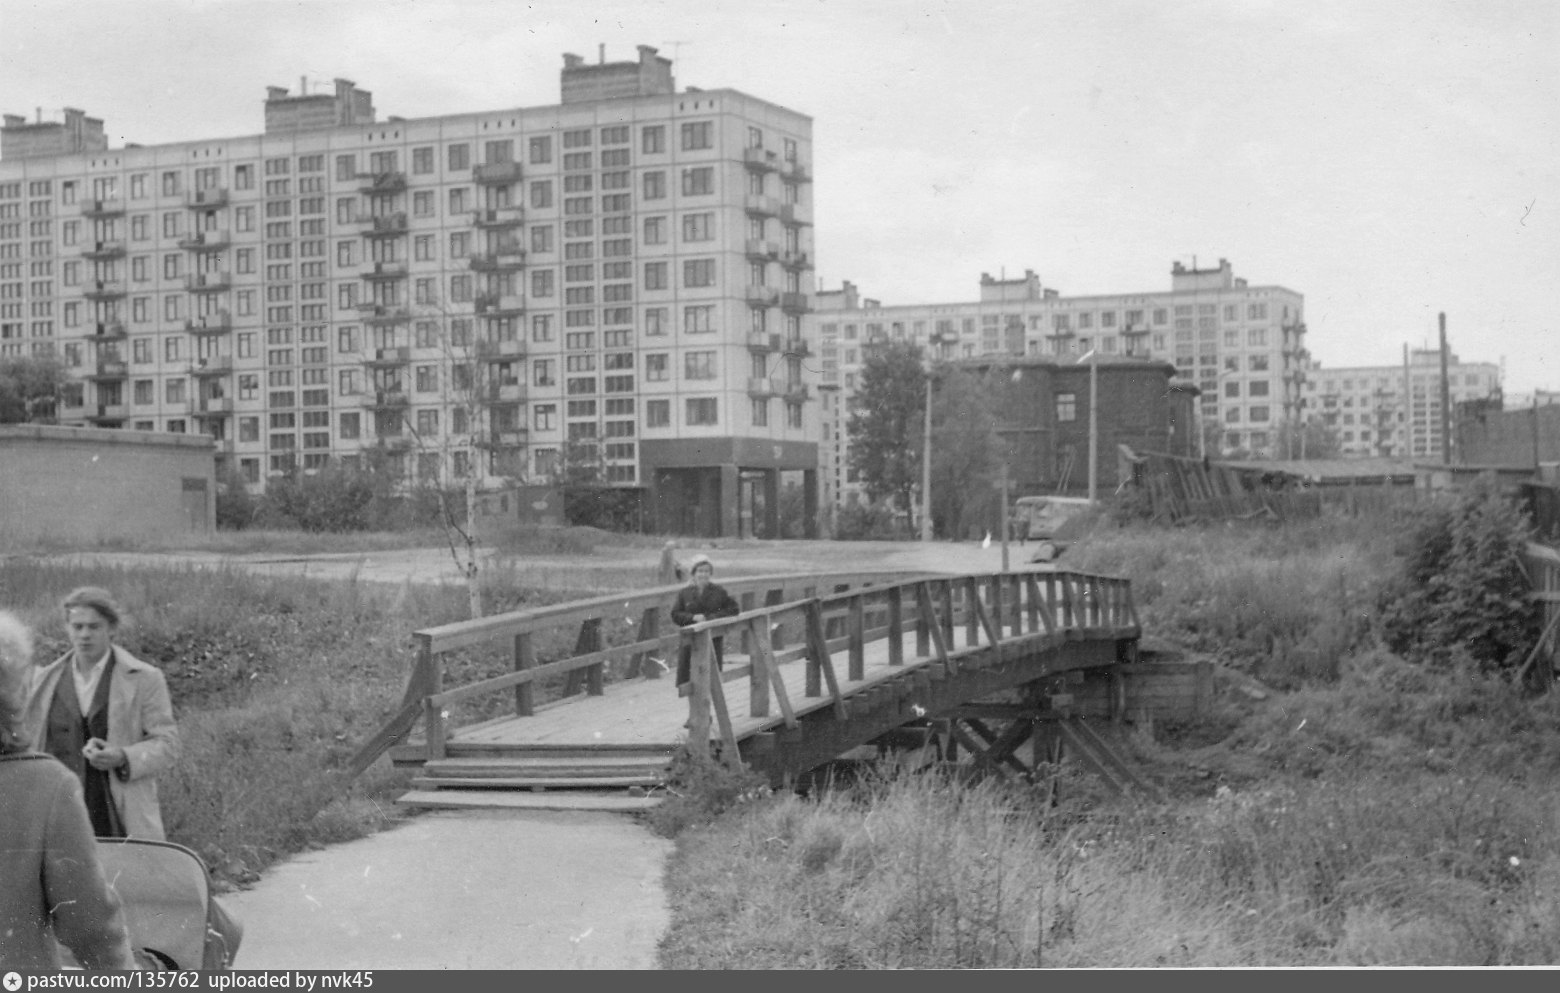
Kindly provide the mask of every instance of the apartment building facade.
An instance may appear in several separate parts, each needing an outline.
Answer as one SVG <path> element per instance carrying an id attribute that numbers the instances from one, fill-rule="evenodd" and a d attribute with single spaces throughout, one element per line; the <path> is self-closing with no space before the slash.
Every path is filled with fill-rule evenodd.
<path id="1" fill-rule="evenodd" d="M 660 530 L 723 536 L 771 527 L 781 473 L 801 473 L 807 493 L 816 492 L 818 404 L 803 321 L 813 287 L 811 118 L 734 90 L 676 90 L 670 61 L 643 45 L 635 61 L 592 64 L 565 54 L 559 103 L 411 120 L 378 118 L 370 94 L 346 79 L 320 94 L 269 87 L 262 135 L 109 149 L 84 115 L 55 129 L 9 116 L 0 132 L 0 355 L 57 354 L 72 374 L 58 417 L 63 424 L 209 434 L 220 459 L 258 489 L 271 474 L 381 456 L 412 480 L 448 482 L 474 473 L 484 485 L 543 482 L 583 467 L 608 485 L 639 489 Z"/>
<path id="2" fill-rule="evenodd" d="M 1307 414 L 1304 302 L 1302 294 L 1278 285 L 1251 286 L 1222 258 L 1217 267 L 1200 269 L 1172 263 L 1170 290 L 1070 298 L 1044 286 L 1032 270 L 1013 280 L 981 274 L 979 298 L 969 302 L 889 306 L 862 296 L 854 285 L 817 293 L 809 324 L 815 324 L 824 388 L 839 388 L 839 401 L 828 408 L 820 457 L 826 494 L 839 506 L 860 492 L 847 467 L 849 398 L 858 383 L 868 346 L 877 341 L 905 340 L 926 347 L 934 357 L 947 360 L 1001 356 L 1045 358 L 1060 363 L 1075 362 L 1093 350 L 1105 358 L 1151 359 L 1172 364 L 1180 379 L 1198 388 L 1199 449 L 1214 457 L 1239 450 L 1264 455 L 1276 454 L 1285 422 L 1301 422 Z"/>
<path id="3" fill-rule="evenodd" d="M 1344 456 L 1368 456 L 1421 459 L 1440 462 L 1442 454 L 1442 406 L 1440 349 L 1411 349 L 1402 365 L 1311 369 L 1305 389 L 1309 409 L 1336 431 Z M 1447 389 L 1454 414 L 1459 403 L 1500 396 L 1500 367 L 1492 363 L 1462 363 L 1453 352 L 1447 354 Z"/>

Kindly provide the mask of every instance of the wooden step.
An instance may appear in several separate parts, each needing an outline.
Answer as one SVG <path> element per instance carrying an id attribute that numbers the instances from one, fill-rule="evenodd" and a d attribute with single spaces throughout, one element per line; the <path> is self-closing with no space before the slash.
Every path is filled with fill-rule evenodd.
<path id="1" fill-rule="evenodd" d="M 428 761 L 423 767 L 425 774 L 442 776 L 447 775 L 474 777 L 517 775 L 576 777 L 596 775 L 660 775 L 670 768 L 670 758 L 656 755 L 638 756 L 613 755 L 594 758 L 578 757 L 554 757 L 539 755 L 514 757 L 450 758 Z"/>
<path id="2" fill-rule="evenodd" d="M 498 790 L 464 790 L 441 789 L 432 791 L 411 790 L 397 799 L 396 803 L 404 806 L 424 808 L 469 809 L 571 810 L 582 811 L 639 812 L 654 809 L 665 797 L 660 793 L 634 796 L 623 790 L 589 790 L 549 791 L 540 793 Z"/>
<path id="3" fill-rule="evenodd" d="M 661 784 L 660 777 L 638 776 L 582 776 L 571 778 L 516 775 L 507 777 L 418 776 L 411 779 L 411 786 L 420 789 L 464 788 L 528 790 L 553 790 L 627 788 L 631 787 L 650 788 Z"/>
<path id="4" fill-rule="evenodd" d="M 632 761 L 658 759 L 669 763 L 673 754 L 673 746 L 662 744 L 524 744 L 485 742 L 470 742 L 453 739 L 446 743 L 446 758 L 468 758 L 501 759 L 543 756 L 550 758 L 598 758 L 605 755 L 620 756 Z M 420 765 L 428 760 L 426 742 L 420 739 L 413 739 L 407 743 L 390 747 L 389 754 L 393 765 L 400 767 Z"/>

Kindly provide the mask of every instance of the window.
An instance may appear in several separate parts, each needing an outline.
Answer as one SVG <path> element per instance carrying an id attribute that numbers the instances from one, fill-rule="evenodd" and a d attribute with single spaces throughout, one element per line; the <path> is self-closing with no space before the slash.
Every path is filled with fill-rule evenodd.
<path id="1" fill-rule="evenodd" d="M 554 270 L 536 270 L 531 273 L 531 295 L 535 297 L 550 297 L 554 295 L 554 288 L 555 274 Z"/>
<path id="2" fill-rule="evenodd" d="M 1056 418 L 1058 422 L 1071 422 L 1076 420 L 1077 406 L 1076 393 L 1057 393 L 1056 398 Z"/>
<path id="3" fill-rule="evenodd" d="M 645 427 L 650 428 L 663 428 L 670 426 L 670 401 L 663 399 L 650 399 L 645 402 Z"/>
<path id="4" fill-rule="evenodd" d="M 668 288 L 668 262 L 650 262 L 645 264 L 644 269 L 645 278 L 644 283 L 646 290 L 663 290 Z"/>
<path id="5" fill-rule="evenodd" d="M 434 170 L 434 149 L 430 147 L 413 148 L 412 155 L 412 168 L 413 174 L 418 175 L 432 174 Z"/>
<path id="6" fill-rule="evenodd" d="M 462 171 L 470 168 L 470 146 L 463 143 L 449 145 L 447 151 L 448 167 L 449 171 Z"/>
<path id="7" fill-rule="evenodd" d="M 685 420 L 689 426 L 703 426 L 714 425 L 718 423 L 718 414 L 717 399 L 712 397 L 706 398 L 690 398 L 686 399 Z"/>
<path id="8" fill-rule="evenodd" d="M 564 132 L 562 143 L 564 149 L 590 147 L 592 143 L 592 133 L 590 129 L 578 129 Z"/>
<path id="9" fill-rule="evenodd" d="M 715 259 L 695 259 L 684 261 L 684 272 L 683 285 L 688 288 L 713 286 L 715 282 Z"/>
<path id="10" fill-rule="evenodd" d="M 1251 406 L 1249 411 L 1248 420 L 1253 423 L 1264 423 L 1269 421 L 1269 407 L 1263 405 Z"/>
<path id="11" fill-rule="evenodd" d="M 683 123 L 680 130 L 682 150 L 699 150 L 713 148 L 713 122 L 699 122 Z"/>
<path id="12" fill-rule="evenodd" d="M 418 217 L 434 217 L 434 196 L 433 191 L 415 191 L 412 198 L 413 216 Z"/>
<path id="13" fill-rule="evenodd" d="M 643 187 L 643 199 L 648 200 L 663 199 L 666 195 L 665 173 L 661 171 L 651 171 L 644 174 L 642 183 Z"/>
<path id="14" fill-rule="evenodd" d="M 685 365 L 684 378 L 691 380 L 705 380 L 715 378 L 715 351 L 690 351 L 685 354 Z"/>
<path id="15" fill-rule="evenodd" d="M 554 242 L 554 228 L 550 225 L 531 227 L 531 252 L 536 253 L 549 253 L 555 251 Z"/>
<path id="16" fill-rule="evenodd" d="M 1252 397 L 1265 397 L 1269 396 L 1270 383 L 1266 380 L 1254 380 L 1249 385 L 1249 395 Z"/>
<path id="17" fill-rule="evenodd" d="M 694 213 L 683 215 L 683 241 L 688 242 L 698 242 L 713 240 L 713 213 Z"/>
<path id="18" fill-rule="evenodd" d="M 550 359 L 539 359 L 532 362 L 533 372 L 533 385 L 540 387 L 557 385 L 556 376 L 556 360 Z"/>
<path id="19" fill-rule="evenodd" d="M 657 154 L 665 152 L 665 125 L 655 125 L 653 126 L 646 126 L 641 129 L 641 151 L 645 154 Z"/>
<path id="20" fill-rule="evenodd" d="M 701 333 L 713 331 L 712 319 L 714 307 L 710 305 L 684 307 L 684 333 Z"/>
<path id="21" fill-rule="evenodd" d="M 711 194 L 713 190 L 713 175 L 714 171 L 712 167 L 700 167 L 682 170 L 682 194 L 686 196 Z"/>
<path id="22" fill-rule="evenodd" d="M 531 207 L 536 208 L 550 208 L 553 204 L 553 185 L 551 180 L 539 180 L 531 182 Z"/>
<path id="23" fill-rule="evenodd" d="M 650 353 L 645 356 L 645 381 L 656 382 L 666 381 L 668 377 L 669 358 L 666 353 Z"/>
<path id="24" fill-rule="evenodd" d="M 530 138 L 528 147 L 529 161 L 533 164 L 544 164 L 552 162 L 552 144 L 550 136 L 539 136 Z"/>

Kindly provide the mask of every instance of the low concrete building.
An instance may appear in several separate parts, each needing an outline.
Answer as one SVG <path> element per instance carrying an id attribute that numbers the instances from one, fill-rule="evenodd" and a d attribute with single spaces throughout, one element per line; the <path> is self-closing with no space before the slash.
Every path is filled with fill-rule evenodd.
<path id="1" fill-rule="evenodd" d="M 209 436 L 23 424 L 0 426 L 0 548 L 51 540 L 88 544 L 119 539 L 136 540 L 210 534 L 215 520 L 214 442 Z"/>

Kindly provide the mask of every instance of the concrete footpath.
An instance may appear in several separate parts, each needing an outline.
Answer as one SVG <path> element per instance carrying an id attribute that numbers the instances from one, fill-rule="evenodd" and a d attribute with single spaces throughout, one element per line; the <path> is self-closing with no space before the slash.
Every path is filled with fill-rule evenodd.
<path id="1" fill-rule="evenodd" d="M 221 896 L 224 905 L 244 924 L 244 935 L 234 967 L 240 969 L 656 969 L 656 946 L 670 919 L 662 887 L 663 866 L 673 844 L 620 813 L 478 810 L 429 812 L 374 836 L 297 856 L 271 868 L 252 889 Z"/>

